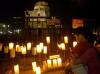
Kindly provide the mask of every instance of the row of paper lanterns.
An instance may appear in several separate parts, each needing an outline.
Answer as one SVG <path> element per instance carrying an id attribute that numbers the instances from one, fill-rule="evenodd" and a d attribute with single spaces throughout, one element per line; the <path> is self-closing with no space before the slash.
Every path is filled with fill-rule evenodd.
<path id="1" fill-rule="evenodd" d="M 22 54 L 26 54 L 26 49 L 29 50 L 33 49 L 32 48 L 32 45 L 30 41 L 28 44 L 27 42 L 27 46 L 23 45 L 25 46 L 21 46 L 17 44 L 15 50 L 16 48 L 16 52 L 21 52 L 22 49 Z M 48 53 L 47 52 L 47 46 L 44 46 L 43 43 L 39 43 L 41 44 L 36 45 L 37 51 L 39 53 L 41 53 L 42 49 L 44 49 L 44 54 Z M 8 53 L 8 49 L 11 50 L 15 51 L 13 50 L 14 48 L 14 43 L 12 42 L 8 44 L 10 45 L 8 46 L 4 46 L 4 53 Z M 64 43 L 59 43 L 61 44 L 57 44 L 57 45 L 60 49 L 65 50 L 65 48 L 66 48 Z M 73 46 L 74 48 L 77 44 L 77 42 L 75 41 L 73 41 Z M 1 42 L 0 45 L 0 51 L 2 51 L 3 44 Z M 35 48 L 34 49 L 35 51 Z"/>
<path id="2" fill-rule="evenodd" d="M 9 44 L 9 48 L 10 50 L 14 48 L 14 43 L 12 42 L 10 43 Z M 50 44 L 50 36 L 47 36 L 46 39 L 47 44 Z M 31 43 L 27 43 L 27 50 L 31 50 Z M 66 36 L 64 36 L 64 43 L 68 43 L 68 37 Z M 0 51 L 2 51 L 2 48 L 3 44 L 1 42 L 0 44 Z M 16 48 L 20 47 L 18 46 L 20 45 L 16 45 Z"/>
<path id="3" fill-rule="evenodd" d="M 32 55 L 36 55 L 38 53 L 42 53 L 43 51 L 43 54 L 47 54 L 47 46 L 44 46 L 43 43 L 38 43 L 40 44 L 36 45 L 37 46 L 32 48 L 31 45 L 31 43 L 27 43 L 27 46 L 23 45 L 24 46 L 16 45 L 16 49 L 13 48 L 14 44 L 13 43 L 9 43 L 9 48 L 11 57 L 14 58 L 15 56 L 15 50 L 17 52 L 21 52 L 22 55 L 24 55 L 28 53 L 26 52 L 32 49 Z M 7 51 L 8 51 L 8 50 L 7 49 Z"/>
<path id="4" fill-rule="evenodd" d="M 32 62 L 32 68 L 36 69 L 32 71 L 35 72 L 37 74 L 41 74 L 41 69 L 38 65 L 38 68 L 35 64 L 35 62 Z M 20 74 L 19 65 L 17 64 L 15 65 L 14 66 L 14 74 Z"/>
<path id="5" fill-rule="evenodd" d="M 62 59 L 58 56 L 60 55 L 52 55 L 52 58 L 49 58 L 46 62 L 44 61 L 46 63 L 43 63 L 43 67 L 45 67 L 45 69 L 50 69 L 60 67 L 62 67 Z M 32 62 L 32 66 L 33 72 L 37 74 L 41 74 L 42 71 L 40 71 L 44 69 L 41 69 L 38 65 L 37 67 L 37 62 L 33 61 L 35 62 Z M 19 65 L 17 64 L 18 65 L 14 65 L 14 72 L 15 74 L 19 74 Z"/>
<path id="6" fill-rule="evenodd" d="M 17 44 L 16 46 L 16 50 L 17 52 L 21 52 L 21 47 L 23 51 L 25 51 L 27 47 L 27 50 L 31 50 L 32 45 L 30 41 L 28 44 L 27 42 L 27 46 L 21 46 Z M 9 42 L 9 46 L 4 46 L 4 52 L 7 53 L 8 53 L 8 49 L 11 50 L 15 49 L 14 48 L 14 43 L 12 41 L 10 44 Z M 36 45 L 37 51 L 40 53 L 43 48 L 43 43 L 39 43 L 41 44 Z M 65 48 L 65 43 L 59 43 L 61 44 L 57 44 L 57 45 L 60 49 L 65 50 L 66 46 Z M 73 41 L 73 46 L 74 48 L 77 44 L 77 42 L 75 41 Z M 0 45 L 0 51 L 2 51 L 3 44 L 1 42 Z M 46 51 L 46 46 L 44 46 L 45 51 Z M 43 52 L 45 53 L 47 52 Z"/>
<path id="7" fill-rule="evenodd" d="M 14 43 L 12 42 L 10 42 L 8 46 L 4 46 L 4 53 L 8 53 L 10 49 L 10 54 L 12 58 L 15 57 L 15 50 L 16 52 L 20 52 L 24 55 L 25 54 L 27 54 L 27 50 L 32 50 L 32 55 L 36 55 L 37 53 L 41 53 L 43 50 L 43 54 L 47 54 L 47 46 L 43 46 L 45 45 L 43 43 L 39 43 L 39 44 L 35 46 L 37 47 L 32 47 L 32 43 L 30 42 L 28 42 L 26 46 L 24 45 L 21 46 L 17 44 L 15 49 L 14 47 Z M 68 43 L 68 37 L 66 36 L 64 36 L 64 41 L 65 43 L 61 43 L 56 45 L 61 49 L 64 50 L 66 49 L 65 42 L 66 43 Z M 50 36 L 46 37 L 47 43 L 50 43 L 50 37 L 48 37 Z M 1 42 L 0 45 L 0 51 L 2 51 L 3 44 Z M 78 44 L 77 43 L 75 40 L 73 43 L 73 47 L 74 47 Z M 9 50 L 8 51 L 8 49 L 9 49 Z"/>

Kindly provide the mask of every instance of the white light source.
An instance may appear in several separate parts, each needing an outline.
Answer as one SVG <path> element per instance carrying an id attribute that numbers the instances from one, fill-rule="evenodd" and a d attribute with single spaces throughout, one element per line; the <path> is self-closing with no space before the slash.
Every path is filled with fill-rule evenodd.
<path id="1" fill-rule="evenodd" d="M 53 59 L 53 67 L 57 67 L 57 59 Z"/>
<path id="2" fill-rule="evenodd" d="M 24 56 L 27 52 L 26 49 L 26 46 L 21 46 L 21 52 Z"/>
<path id="3" fill-rule="evenodd" d="M 47 46 L 44 46 L 43 51 L 44 54 L 47 54 Z"/>
<path id="4" fill-rule="evenodd" d="M 64 43 L 66 43 L 67 45 L 68 41 L 68 37 L 66 36 L 64 36 Z"/>
<path id="5" fill-rule="evenodd" d="M 73 46 L 74 48 L 77 44 L 77 41 L 73 41 Z"/>
<path id="6" fill-rule="evenodd" d="M 58 67 L 61 67 L 62 65 L 62 59 L 61 58 L 57 58 Z"/>
<path id="7" fill-rule="evenodd" d="M 51 68 L 52 67 L 51 60 L 52 59 L 48 59 L 47 62 L 48 68 Z"/>
<path id="8" fill-rule="evenodd" d="M 16 52 L 21 52 L 21 48 L 20 45 L 17 44 L 16 47 Z"/>
<path id="9" fill-rule="evenodd" d="M 35 73 L 37 65 L 36 63 L 37 62 L 32 62 L 32 68 Z"/>
<path id="10" fill-rule="evenodd" d="M 8 31 L 8 33 L 12 34 L 13 32 L 12 31 Z"/>
<path id="11" fill-rule="evenodd" d="M 50 43 L 50 36 L 47 36 L 46 39 L 46 41 L 49 45 Z"/>
<path id="12" fill-rule="evenodd" d="M 31 50 L 31 44 L 32 46 L 31 42 L 28 42 L 27 45 L 27 50 Z"/>
<path id="13" fill-rule="evenodd" d="M 41 43 L 39 44 L 42 51 L 43 48 L 43 45 L 45 44 Z"/>
<path id="14" fill-rule="evenodd" d="M 42 51 L 42 50 L 40 46 L 41 45 L 37 45 L 37 47 L 36 45 L 37 53 L 41 53 Z"/>
<path id="15" fill-rule="evenodd" d="M 62 50 L 65 50 L 65 44 L 63 43 L 61 43 L 61 46 Z"/>
<path id="16" fill-rule="evenodd" d="M 3 28 L 7 27 L 5 26 L 7 25 L 2 25 Z"/>
<path id="17" fill-rule="evenodd" d="M 15 43 L 11 42 L 9 44 L 9 48 L 11 51 L 14 47 L 14 44 Z"/>
<path id="18" fill-rule="evenodd" d="M 55 59 L 56 57 L 56 59 L 60 57 L 60 55 L 52 55 L 48 57 L 51 59 Z"/>
<path id="19" fill-rule="evenodd" d="M 36 74 L 41 74 L 41 70 L 40 67 L 36 67 Z"/>
<path id="20" fill-rule="evenodd" d="M 14 74 L 19 74 L 19 65 L 17 64 L 18 65 L 14 65 Z"/>
<path id="21" fill-rule="evenodd" d="M 3 34 L 2 30 L 1 32 L 0 30 L 0 34 Z"/>

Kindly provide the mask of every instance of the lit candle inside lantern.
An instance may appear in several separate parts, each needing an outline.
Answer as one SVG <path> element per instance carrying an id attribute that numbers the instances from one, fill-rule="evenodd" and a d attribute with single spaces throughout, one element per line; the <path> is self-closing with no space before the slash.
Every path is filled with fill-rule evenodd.
<path id="1" fill-rule="evenodd" d="M 4 53 L 8 53 L 9 51 L 8 52 L 9 47 L 8 46 L 4 46 Z"/>
<path id="2" fill-rule="evenodd" d="M 19 74 L 19 65 L 17 64 L 18 65 L 14 65 L 14 74 Z"/>
<path id="3" fill-rule="evenodd" d="M 1 42 L 0 45 L 0 51 L 2 51 L 3 44 Z"/>
<path id="4" fill-rule="evenodd" d="M 43 43 L 38 44 L 40 45 L 41 51 L 43 48 Z"/>
<path id="5" fill-rule="evenodd" d="M 66 36 L 64 36 L 64 43 L 68 43 L 68 37 Z"/>
<path id="6" fill-rule="evenodd" d="M 10 56 L 11 58 L 15 58 L 15 50 L 13 49 L 11 50 L 10 51 Z"/>
<path id="7" fill-rule="evenodd" d="M 62 65 L 62 59 L 61 58 L 57 58 L 58 66 L 59 67 L 63 66 Z"/>
<path id="8" fill-rule="evenodd" d="M 42 51 L 42 50 L 40 46 L 41 45 L 37 45 L 37 47 L 36 45 L 37 53 L 41 53 Z"/>
<path id="9" fill-rule="evenodd" d="M 30 42 L 28 43 L 27 44 L 27 50 L 31 50 L 31 42 Z"/>
<path id="10" fill-rule="evenodd" d="M 9 48 L 11 51 L 14 47 L 14 43 L 10 42 L 9 44 Z"/>
<path id="11" fill-rule="evenodd" d="M 20 44 L 19 46 L 17 43 L 16 48 L 16 52 L 21 52 Z"/>
<path id="12" fill-rule="evenodd" d="M 61 49 L 62 49 L 61 44 L 59 44 L 57 43 L 58 48 Z"/>
<path id="13" fill-rule="evenodd" d="M 26 46 L 21 46 L 21 52 L 23 55 L 27 53 L 26 48 Z"/>
<path id="14" fill-rule="evenodd" d="M 36 74 L 41 74 L 41 70 L 40 67 L 36 67 Z"/>
<path id="15" fill-rule="evenodd" d="M 51 60 L 49 58 L 47 61 L 48 68 L 51 68 L 52 67 Z"/>
<path id="16" fill-rule="evenodd" d="M 59 58 L 61 56 L 59 55 L 52 55 L 48 57 L 51 59 Z"/>
<path id="17" fill-rule="evenodd" d="M 57 59 L 53 59 L 53 67 L 57 67 Z"/>
<path id="18" fill-rule="evenodd" d="M 50 43 L 50 37 L 48 35 L 46 38 L 46 41 L 49 45 Z"/>
<path id="19" fill-rule="evenodd" d="M 65 44 L 63 43 L 61 43 L 61 46 L 62 50 L 65 50 Z"/>
<path id="20" fill-rule="evenodd" d="M 35 73 L 36 70 L 36 66 L 37 68 L 36 62 L 32 62 L 32 68 Z"/>
<path id="21" fill-rule="evenodd" d="M 44 46 L 43 53 L 46 54 L 47 54 L 47 46 Z"/>
<path id="22" fill-rule="evenodd" d="M 73 41 L 73 46 L 74 48 L 77 44 L 77 41 Z"/>

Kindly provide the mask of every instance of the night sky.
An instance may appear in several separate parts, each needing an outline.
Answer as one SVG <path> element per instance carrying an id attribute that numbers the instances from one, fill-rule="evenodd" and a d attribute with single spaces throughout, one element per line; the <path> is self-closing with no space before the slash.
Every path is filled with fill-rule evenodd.
<path id="1" fill-rule="evenodd" d="M 43 0 L 47 2 L 48 2 L 49 6 L 50 6 L 50 10 L 51 16 L 63 17 L 67 18 L 65 17 L 79 17 L 94 18 L 98 16 L 97 14 L 100 12 L 98 12 L 100 8 L 99 9 L 100 5 L 96 0 Z M 24 15 L 24 11 L 28 9 L 29 10 L 33 9 L 34 5 L 37 1 L 41 1 L 39 0 L 0 0 L 0 17 L 6 17 L 4 16 L 8 17 L 17 16 L 22 16 Z"/>

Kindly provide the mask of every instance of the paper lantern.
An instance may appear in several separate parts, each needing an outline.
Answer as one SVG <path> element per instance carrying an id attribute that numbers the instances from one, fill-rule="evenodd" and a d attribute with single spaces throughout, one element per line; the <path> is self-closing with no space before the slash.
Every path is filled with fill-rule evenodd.
<path id="1" fill-rule="evenodd" d="M 47 62 L 48 68 L 51 68 L 52 66 L 51 59 L 48 59 Z"/>
<path id="2" fill-rule="evenodd" d="M 17 44 L 16 47 L 16 52 L 21 52 L 21 48 L 20 45 Z"/>
<path id="3" fill-rule="evenodd" d="M 62 59 L 61 58 L 57 58 L 58 67 L 61 67 L 62 65 Z"/>
<path id="4" fill-rule="evenodd" d="M 26 47 L 27 46 L 21 46 L 21 52 L 23 55 L 27 54 Z"/>
<path id="5" fill-rule="evenodd" d="M 33 71 L 36 71 L 37 64 L 35 63 L 37 62 L 32 62 L 32 67 Z"/>
<path id="6" fill-rule="evenodd" d="M 36 74 L 41 74 L 41 70 L 40 67 L 36 67 Z"/>
<path id="7" fill-rule="evenodd" d="M 47 36 L 46 39 L 47 44 L 50 44 L 50 36 Z"/>
<path id="8" fill-rule="evenodd" d="M 27 45 L 27 50 L 31 50 L 31 46 L 32 46 L 31 42 L 28 42 Z"/>
<path id="9" fill-rule="evenodd" d="M 47 54 L 47 46 L 44 46 L 43 53 L 46 54 Z"/>
<path id="10" fill-rule="evenodd" d="M 67 44 L 68 42 L 68 37 L 66 36 L 64 36 L 64 43 Z"/>
<path id="11" fill-rule="evenodd" d="M 57 67 L 57 59 L 53 59 L 53 67 Z"/>
<path id="12" fill-rule="evenodd" d="M 37 53 L 41 53 L 42 51 L 42 50 L 40 46 L 41 45 L 37 45 L 37 47 L 36 45 Z"/>
<path id="13" fill-rule="evenodd" d="M 19 65 L 17 64 L 18 65 L 14 65 L 14 74 L 19 74 Z"/>
<path id="14" fill-rule="evenodd" d="M 14 44 L 15 43 L 11 42 L 9 44 L 9 48 L 11 51 L 14 47 Z"/>
<path id="15" fill-rule="evenodd" d="M 64 50 L 67 48 L 65 48 L 65 44 L 63 43 L 61 43 L 61 47 L 63 51 Z"/>
<path id="16" fill-rule="evenodd" d="M 73 41 L 73 46 L 74 48 L 77 44 L 77 41 Z"/>

